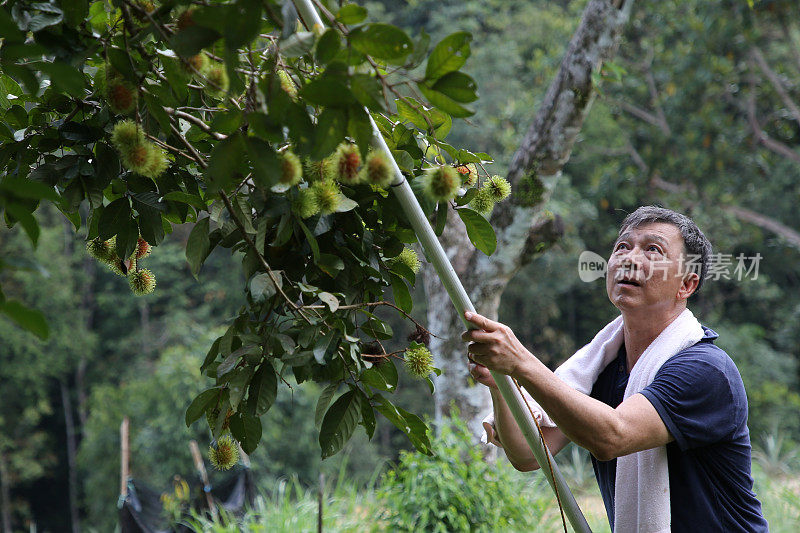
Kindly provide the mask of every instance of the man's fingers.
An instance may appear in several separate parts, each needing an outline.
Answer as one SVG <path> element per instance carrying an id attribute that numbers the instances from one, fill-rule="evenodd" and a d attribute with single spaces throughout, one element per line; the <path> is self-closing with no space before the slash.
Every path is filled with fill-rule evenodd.
<path id="1" fill-rule="evenodd" d="M 493 331 L 497 329 L 501 324 L 497 322 L 491 320 L 479 314 L 468 311 L 466 311 L 464 315 L 466 320 L 482 329 L 486 331 Z"/>

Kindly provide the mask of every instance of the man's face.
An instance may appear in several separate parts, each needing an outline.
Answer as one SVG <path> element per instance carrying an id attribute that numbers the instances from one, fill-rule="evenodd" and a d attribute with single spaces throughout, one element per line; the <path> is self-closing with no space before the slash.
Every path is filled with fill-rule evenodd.
<path id="1" fill-rule="evenodd" d="M 685 258 L 684 241 L 678 228 L 672 224 L 659 222 L 647 224 L 634 228 L 628 228 L 616 241 L 609 259 L 606 281 L 608 297 L 619 310 L 655 310 L 661 307 L 670 308 L 679 298 L 688 298 L 687 290 L 681 270 L 685 270 Z"/>

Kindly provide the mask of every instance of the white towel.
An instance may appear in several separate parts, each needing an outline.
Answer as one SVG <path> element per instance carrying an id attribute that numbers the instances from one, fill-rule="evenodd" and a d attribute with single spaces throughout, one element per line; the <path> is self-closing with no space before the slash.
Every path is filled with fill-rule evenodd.
<path id="1" fill-rule="evenodd" d="M 670 496 L 666 447 L 658 447 L 618 458 L 615 482 L 615 532 L 661 533 L 670 531 Z M 633 367 L 624 395 L 624 400 L 644 389 L 653 379 L 663 363 L 674 355 L 698 342 L 704 335 L 702 327 L 691 312 L 687 308 L 673 322 L 669 324 L 647 348 Z M 623 318 L 619 316 L 600 331 L 591 342 L 579 350 L 556 370 L 555 374 L 575 389 L 588 395 L 601 372 L 616 358 L 623 341 Z M 549 427 L 556 425 L 523 388 L 523 394 L 541 425 Z M 483 422 L 494 425 L 494 417 L 491 413 Z M 482 441 L 488 442 L 485 434 Z"/>

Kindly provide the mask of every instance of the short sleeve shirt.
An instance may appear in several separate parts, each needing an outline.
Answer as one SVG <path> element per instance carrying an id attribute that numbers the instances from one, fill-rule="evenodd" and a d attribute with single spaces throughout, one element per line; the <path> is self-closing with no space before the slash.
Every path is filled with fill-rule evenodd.
<path id="1" fill-rule="evenodd" d="M 747 423 L 748 405 L 743 383 L 737 368 L 726 352 L 712 343 L 719 335 L 704 326 L 704 337 L 696 344 L 678 353 L 663 364 L 652 381 L 641 393 L 654 407 L 675 440 L 666 445 L 669 473 L 672 532 L 757 532 L 768 531 L 768 525 L 762 514 L 761 505 L 753 491 L 753 479 L 751 473 L 751 447 Z M 609 364 L 595 382 L 590 396 L 615 408 L 622 402 L 628 379 L 626 355 L 623 345 L 616 360 Z M 614 522 L 614 495 L 616 460 L 599 461 L 592 457 L 592 462 L 612 529 Z"/>

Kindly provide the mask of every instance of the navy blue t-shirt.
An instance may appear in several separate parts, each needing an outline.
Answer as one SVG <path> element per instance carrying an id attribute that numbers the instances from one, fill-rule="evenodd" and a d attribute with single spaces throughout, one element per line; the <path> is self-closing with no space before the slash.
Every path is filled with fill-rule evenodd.
<path id="1" fill-rule="evenodd" d="M 753 491 L 753 479 L 751 473 L 751 447 L 747 424 L 748 406 L 744 386 L 737 368 L 726 352 L 712 343 L 719 336 L 711 329 L 704 327 L 705 335 L 698 343 L 680 352 L 666 361 L 658 371 L 653 381 L 641 392 L 656 409 L 665 425 L 675 440 L 666 445 L 670 488 L 672 532 L 768 532 L 768 525 L 762 514 L 761 505 Z M 615 408 L 622 402 L 628 377 L 624 344 L 616 360 L 609 364 L 595 382 L 590 396 Z M 612 529 L 614 524 L 614 496 L 616 460 L 599 461 L 592 457 L 592 462 Z"/>

